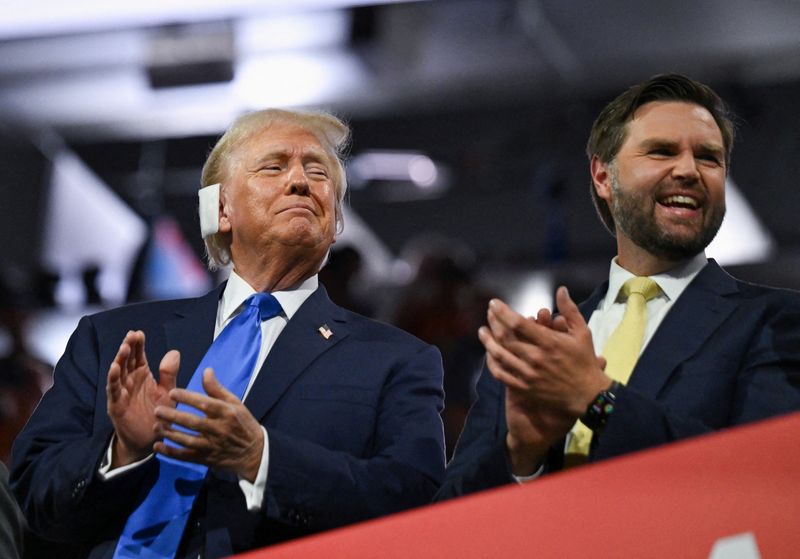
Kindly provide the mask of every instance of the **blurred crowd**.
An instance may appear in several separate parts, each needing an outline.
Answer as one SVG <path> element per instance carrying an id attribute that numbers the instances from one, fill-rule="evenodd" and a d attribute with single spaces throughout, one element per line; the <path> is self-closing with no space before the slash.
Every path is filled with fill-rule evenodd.
<path id="1" fill-rule="evenodd" d="M 14 439 L 29 418 L 42 395 L 52 382 L 52 365 L 38 358 L 29 348 L 26 342 L 25 329 L 29 316 L 36 308 L 36 304 L 28 298 L 20 297 L 5 286 L 0 286 L 0 332 L 3 342 L 0 352 L 0 461 L 10 466 L 11 447 Z"/>

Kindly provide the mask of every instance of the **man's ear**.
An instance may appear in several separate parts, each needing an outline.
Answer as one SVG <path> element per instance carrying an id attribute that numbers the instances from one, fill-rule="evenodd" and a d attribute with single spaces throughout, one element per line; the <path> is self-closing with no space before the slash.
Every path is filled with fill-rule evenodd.
<path id="1" fill-rule="evenodd" d="M 597 155 L 593 155 L 590 164 L 590 171 L 595 190 L 600 198 L 610 204 L 612 196 L 612 172 L 610 163 L 604 163 Z"/>
<path id="2" fill-rule="evenodd" d="M 226 233 L 232 229 L 228 215 L 228 210 L 226 194 L 226 190 L 221 185 L 220 189 L 219 204 L 219 232 Z"/>

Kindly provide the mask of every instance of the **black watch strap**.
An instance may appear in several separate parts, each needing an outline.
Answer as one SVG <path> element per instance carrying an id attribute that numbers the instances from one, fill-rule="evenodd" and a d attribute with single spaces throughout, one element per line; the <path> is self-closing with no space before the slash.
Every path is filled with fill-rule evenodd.
<path id="1" fill-rule="evenodd" d="M 616 381 L 612 381 L 612 383 L 608 389 L 601 391 L 589 405 L 583 417 L 581 417 L 581 422 L 594 432 L 597 433 L 601 432 L 605 426 L 608 419 L 614 412 L 616 407 L 616 399 L 622 384 Z"/>

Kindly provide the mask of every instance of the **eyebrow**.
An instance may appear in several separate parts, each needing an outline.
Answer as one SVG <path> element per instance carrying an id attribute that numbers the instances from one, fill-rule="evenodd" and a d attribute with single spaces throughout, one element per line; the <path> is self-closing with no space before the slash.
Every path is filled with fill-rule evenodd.
<path id="1" fill-rule="evenodd" d="M 678 147 L 678 143 L 670 140 L 660 139 L 656 138 L 654 139 L 647 139 L 640 143 L 640 147 L 646 149 L 662 148 L 675 149 Z M 698 146 L 700 152 L 714 155 L 720 158 L 723 158 L 725 152 L 723 147 L 717 144 L 702 143 Z"/>
<path id="2" fill-rule="evenodd" d="M 329 154 L 317 146 L 310 145 L 302 148 L 301 157 L 304 161 L 311 161 L 329 165 L 331 164 Z M 291 150 L 287 146 L 275 145 L 267 147 L 267 151 L 263 153 L 255 159 L 254 164 L 259 165 L 276 158 L 287 158 Z"/>

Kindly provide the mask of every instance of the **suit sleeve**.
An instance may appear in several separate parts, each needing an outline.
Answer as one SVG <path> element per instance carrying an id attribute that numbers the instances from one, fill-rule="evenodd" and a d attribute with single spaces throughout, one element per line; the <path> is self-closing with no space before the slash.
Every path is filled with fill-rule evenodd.
<path id="1" fill-rule="evenodd" d="M 514 482 L 505 450 L 505 441 L 507 430 L 505 418 L 504 387 L 493 378 L 484 365 L 477 387 L 478 398 L 470 411 L 463 431 L 459 438 L 453 457 L 447 467 L 445 479 L 434 500 L 438 501 L 460 496 Z"/>
<path id="2" fill-rule="evenodd" d="M 110 440 L 112 428 L 105 411 L 105 384 L 106 372 L 101 365 L 96 330 L 90 318 L 83 318 L 70 339 L 64 354 L 56 366 L 53 387 L 47 391 L 27 426 L 16 440 L 13 452 L 12 486 L 32 530 L 41 536 L 53 541 L 86 542 L 93 541 L 107 533 L 114 534 L 133 506 L 138 487 L 151 482 L 152 468 L 142 467 L 103 483 L 96 475 L 99 464 Z"/>
<path id="3" fill-rule="evenodd" d="M 618 396 L 616 409 L 598 443 L 592 458 L 596 460 L 615 456 L 730 427 L 800 410 L 800 308 L 797 297 L 788 295 L 767 306 L 763 320 L 756 320 L 746 336 L 736 337 L 740 332 L 748 332 L 746 314 L 753 314 L 752 306 L 744 305 L 741 312 L 733 315 L 725 326 L 709 339 L 704 350 L 714 357 L 706 360 L 708 372 L 702 376 L 697 357 L 675 373 L 675 381 L 667 385 L 656 400 L 631 387 L 624 387 Z M 703 377 L 709 379 L 703 390 L 698 381 Z"/>
<path id="4" fill-rule="evenodd" d="M 264 510 L 269 518 L 312 531 L 331 528 L 428 503 L 441 482 L 444 472 L 443 430 L 439 414 L 442 408 L 442 365 L 438 350 L 431 346 L 425 346 L 395 365 L 383 388 L 370 450 L 362 457 L 330 449 L 316 443 L 301 439 L 279 429 L 269 428 L 270 461 Z"/>

